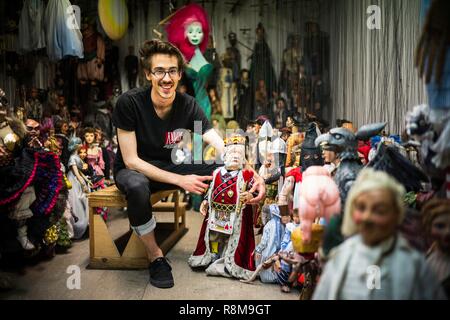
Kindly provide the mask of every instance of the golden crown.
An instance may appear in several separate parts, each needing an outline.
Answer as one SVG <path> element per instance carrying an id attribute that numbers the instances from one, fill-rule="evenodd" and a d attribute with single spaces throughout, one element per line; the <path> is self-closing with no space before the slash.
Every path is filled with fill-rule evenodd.
<path id="1" fill-rule="evenodd" d="M 234 145 L 244 145 L 246 144 L 246 140 L 244 136 L 236 135 L 233 136 L 224 138 L 224 142 L 225 146 Z"/>

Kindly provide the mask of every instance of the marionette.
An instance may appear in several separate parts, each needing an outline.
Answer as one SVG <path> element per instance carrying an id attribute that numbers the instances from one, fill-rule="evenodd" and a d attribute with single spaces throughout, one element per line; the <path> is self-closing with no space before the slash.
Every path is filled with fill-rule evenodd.
<path id="1" fill-rule="evenodd" d="M 238 41 L 236 33 L 232 32 L 231 31 L 228 35 L 228 39 L 230 46 L 226 48 L 226 51 L 230 53 L 231 59 L 231 68 L 233 71 L 233 81 L 236 82 L 239 80 L 241 67 L 241 54 L 237 46 Z"/>
<path id="2" fill-rule="evenodd" d="M 287 38 L 287 47 L 283 52 L 282 61 L 282 65 L 280 79 L 280 89 L 285 92 L 289 93 L 292 89 L 292 85 L 294 78 L 298 77 L 299 70 L 299 66 L 302 60 L 303 56 L 300 46 L 299 41 L 299 35 L 293 34 L 289 34 Z"/>
<path id="3" fill-rule="evenodd" d="M 31 241 L 27 238 L 27 226 L 26 221 L 33 216 L 30 206 L 36 199 L 34 187 L 31 185 L 30 176 L 34 176 L 34 158 L 30 157 L 20 157 L 20 153 L 22 148 L 22 143 L 26 135 L 26 129 L 22 121 L 14 118 L 10 118 L 6 116 L 7 112 L 6 105 L 0 103 L 0 172 L 2 177 L 0 187 L 1 195 L 0 202 L 0 206 L 5 206 L 11 203 L 15 204 L 12 208 L 8 210 L 10 219 L 14 221 L 17 228 L 17 239 L 24 250 L 33 250 L 35 247 Z M 15 159 L 20 159 L 17 163 Z"/>
<path id="4" fill-rule="evenodd" d="M 84 57 L 78 65 L 77 76 L 81 84 L 86 84 L 89 80 L 93 86 L 99 81 L 104 81 L 105 43 L 100 33 L 97 32 L 95 20 L 91 18 L 86 18 L 86 19 L 82 26 Z"/>
<path id="5" fill-rule="evenodd" d="M 423 222 L 423 228 L 431 244 L 427 253 L 427 262 L 432 271 L 434 272 L 442 286 L 448 298 L 450 298 L 450 200 L 446 199 L 440 199 L 434 198 L 423 206 L 421 211 Z"/>
<path id="6" fill-rule="evenodd" d="M 38 97 L 38 92 L 37 88 L 34 87 L 31 89 L 31 93 L 30 98 L 27 102 L 26 106 L 27 114 L 27 118 L 35 120 L 39 122 L 41 121 L 43 114 L 43 107 Z"/>
<path id="7" fill-rule="evenodd" d="M 248 192 L 251 188 L 253 183 L 253 172 L 243 169 L 245 161 L 245 137 L 236 135 L 225 139 L 224 166 L 214 170 L 213 179 L 208 190 L 206 198 L 201 205 L 201 212 L 205 217 L 195 251 L 190 257 L 188 262 L 191 267 L 204 267 L 208 275 L 216 275 L 241 279 L 248 279 L 255 269 L 252 253 L 254 252 L 255 247 L 252 214 L 252 207 L 245 204 L 254 196 Z"/>
<path id="8" fill-rule="evenodd" d="M 268 112 L 269 99 L 268 97 L 266 84 L 263 79 L 258 82 L 258 84 L 254 95 L 255 99 L 255 107 L 253 111 L 253 118 L 256 118 L 262 115 L 266 115 Z"/>
<path id="9" fill-rule="evenodd" d="M 294 147 L 299 145 L 303 142 L 304 138 L 304 133 L 300 132 L 299 130 L 300 122 L 296 116 L 288 116 L 286 122 L 286 127 L 290 129 L 291 129 L 291 134 L 287 141 L 287 148 L 286 167 L 292 167 L 295 159 L 293 152 Z"/>
<path id="10" fill-rule="evenodd" d="M 176 12 L 170 19 L 166 29 L 169 43 L 170 42 L 179 48 L 188 63 L 185 73 L 188 78 L 192 81 L 195 93 L 195 98 L 209 120 L 211 113 L 211 107 L 206 90 L 206 84 L 213 70 L 213 66 L 207 62 L 203 54 L 206 49 L 208 42 L 210 30 L 210 23 L 206 11 L 200 5 L 194 4 L 189 4 Z"/>
<path id="11" fill-rule="evenodd" d="M 86 170 L 89 166 L 82 161 L 78 153 L 82 145 L 81 138 L 75 137 L 69 141 L 69 150 L 71 154 L 68 164 L 70 170 L 67 178 L 71 181 L 72 187 L 69 191 L 69 201 L 72 207 L 74 239 L 80 239 L 86 231 L 88 224 L 88 202 L 86 194 L 89 192 L 89 179 L 84 175 L 82 169 Z"/>
<path id="12" fill-rule="evenodd" d="M 268 96 L 272 94 L 272 92 L 276 91 L 277 86 L 276 83 L 276 78 L 274 68 L 272 62 L 272 57 L 270 49 L 265 39 L 265 30 L 262 24 L 260 22 L 256 29 L 256 40 L 251 58 L 250 73 L 250 77 L 251 87 L 255 89 L 259 86 L 260 81 L 263 80 L 266 86 L 266 95 Z"/>
<path id="13" fill-rule="evenodd" d="M 320 224 L 315 223 L 311 226 L 309 242 L 304 240 L 304 233 L 300 226 L 294 229 L 291 235 L 293 250 L 295 253 L 290 261 L 286 261 L 292 264 L 292 270 L 289 279 L 289 281 L 295 284 L 298 284 L 300 288 L 300 300 L 311 300 L 314 291 L 317 284 L 317 278 L 321 271 L 321 268 L 317 253 L 319 249 L 324 230 L 324 226 Z"/>
<path id="14" fill-rule="evenodd" d="M 217 85 L 219 77 L 219 71 L 221 67 L 221 64 L 219 55 L 215 47 L 214 40 L 212 34 L 211 36 L 210 34 L 207 48 L 204 54 L 205 58 L 213 67 L 213 71 L 208 81 L 208 87 L 209 89 L 218 87 L 217 86 Z"/>
<path id="15" fill-rule="evenodd" d="M 423 255 L 411 247 L 399 233 L 397 228 L 404 218 L 404 199 L 405 189 L 393 178 L 383 172 L 367 168 L 361 171 L 351 189 L 346 203 L 342 228 L 342 232 L 348 239 L 336 248 L 326 264 L 312 299 L 325 300 L 405 300 L 445 299 L 445 295 L 436 276 L 427 264 Z"/>
<path id="16" fill-rule="evenodd" d="M 219 70 L 218 92 L 220 97 L 221 108 L 225 119 L 231 119 L 235 117 L 235 104 L 237 97 L 237 86 L 235 81 L 234 81 L 232 65 L 231 54 L 227 51 L 222 58 L 222 63 L 223 67 Z"/>
<path id="17" fill-rule="evenodd" d="M 311 78 L 307 75 L 305 66 L 302 63 L 299 67 L 298 82 L 298 103 L 296 111 L 302 115 L 306 115 L 306 113 L 310 112 L 311 84 Z"/>
<path id="18" fill-rule="evenodd" d="M 279 251 L 281 247 L 282 238 L 284 234 L 286 224 L 289 222 L 289 215 L 281 216 L 279 207 L 275 204 L 265 205 L 262 210 L 262 221 L 264 226 L 263 233 L 261 240 L 255 249 L 254 257 L 255 261 L 255 265 L 259 267 L 261 265 L 268 259 Z M 254 271 L 259 274 L 260 280 L 264 283 L 277 283 L 277 277 L 272 267 L 267 269 Z"/>
<path id="19" fill-rule="evenodd" d="M 125 58 L 125 68 L 127 76 L 128 84 L 129 89 L 132 89 L 136 87 L 136 82 L 139 70 L 139 61 L 138 57 L 134 54 L 134 46 L 129 46 L 128 49 L 128 54 Z"/>
<path id="20" fill-rule="evenodd" d="M 324 167 L 330 174 L 333 178 L 335 174 L 340 162 L 340 158 L 338 156 L 336 152 L 336 148 L 332 146 L 331 146 L 326 142 L 324 142 L 320 144 L 322 151 L 322 156 L 324 160 Z"/>
<path id="21" fill-rule="evenodd" d="M 286 225 L 284 234 L 282 238 L 279 254 L 285 254 L 289 256 L 293 253 L 293 247 L 291 237 L 293 231 L 300 226 L 300 218 L 299 213 L 297 208 L 291 214 L 292 218 L 292 222 L 288 222 Z M 286 293 L 290 292 L 291 288 L 293 285 L 292 281 L 289 280 L 292 270 L 291 263 L 280 258 L 279 265 L 276 265 L 275 269 L 277 277 L 277 281 L 281 288 L 282 292 Z M 286 205 L 283 207 L 287 209 Z M 283 209 L 280 210 L 283 211 Z"/>
<path id="22" fill-rule="evenodd" d="M 86 162 L 93 167 L 96 175 L 100 176 L 104 176 L 105 164 L 103 158 L 103 153 L 100 147 L 96 144 L 95 139 L 95 129 L 90 127 L 86 127 L 84 131 L 84 141 L 87 147 L 87 155 Z"/>
<path id="23" fill-rule="evenodd" d="M 301 184 L 298 196 L 300 197 L 298 210 L 300 212 L 302 236 L 303 241 L 307 244 L 311 241 L 311 231 L 313 223 L 323 218 L 327 222 L 329 221 L 332 215 L 340 214 L 341 210 L 341 206 L 338 187 L 331 177 L 329 173 L 325 168 L 318 166 L 310 166 L 302 175 L 302 184 Z"/>
<path id="24" fill-rule="evenodd" d="M 308 21 L 305 26 L 304 45 L 303 43 L 304 49 L 305 60 L 308 61 L 309 65 L 310 74 L 314 77 L 325 74 L 328 70 L 329 60 L 329 36 L 325 32 L 321 31 L 318 23 L 313 21 Z"/>

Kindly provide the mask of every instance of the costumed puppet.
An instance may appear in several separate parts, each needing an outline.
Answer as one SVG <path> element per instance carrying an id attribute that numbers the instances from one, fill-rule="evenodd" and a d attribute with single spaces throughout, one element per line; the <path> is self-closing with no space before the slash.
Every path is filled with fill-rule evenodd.
<path id="1" fill-rule="evenodd" d="M 206 83 L 213 70 L 213 66 L 207 62 L 202 53 L 206 50 L 210 31 L 210 23 L 206 11 L 200 5 L 194 4 L 190 4 L 178 10 L 170 19 L 166 29 L 169 43 L 170 42 L 179 48 L 188 63 L 185 73 L 187 77 L 191 80 L 194 88 L 196 99 L 206 116 L 210 119 L 211 113 L 211 107 L 206 90 Z"/>
<path id="2" fill-rule="evenodd" d="M 272 95 L 272 92 L 276 91 L 276 77 L 272 62 L 272 58 L 270 49 L 265 39 L 265 31 L 263 26 L 260 22 L 256 29 L 256 40 L 251 58 L 250 73 L 250 80 L 252 88 L 256 91 L 258 87 L 261 80 L 264 81 L 266 88 L 266 96 L 269 97 Z"/>
<path id="3" fill-rule="evenodd" d="M 88 224 L 88 203 L 86 194 L 89 192 L 89 181 L 82 171 L 87 169 L 88 165 L 81 160 L 78 154 L 79 150 L 82 146 L 81 138 L 75 137 L 69 141 L 69 150 L 71 154 L 68 164 L 70 170 L 68 176 L 68 178 L 72 185 L 72 187 L 69 191 L 69 201 L 73 209 L 72 214 L 72 222 L 74 234 L 74 238 L 78 239 L 82 237 L 86 231 Z"/>
<path id="4" fill-rule="evenodd" d="M 87 17 L 85 22 L 82 26 L 84 58 L 78 65 L 77 76 L 81 84 L 86 84 L 89 80 L 94 86 L 97 81 L 104 81 L 105 43 L 102 36 L 97 32 L 95 20 L 88 18 Z"/>
<path id="5" fill-rule="evenodd" d="M 245 136 L 234 136 L 225 139 L 224 166 L 215 170 L 206 198 L 202 203 L 200 212 L 205 216 L 195 251 L 190 257 L 188 262 L 191 267 L 204 267 L 208 275 L 214 275 L 244 279 L 248 279 L 255 269 L 252 253 L 253 254 L 255 247 L 252 214 L 252 207 L 245 204 L 254 196 L 247 191 L 251 189 L 253 182 L 253 172 L 243 169 L 245 158 Z"/>
<path id="6" fill-rule="evenodd" d="M 258 267 L 256 272 L 259 276 L 262 283 L 277 283 L 277 276 L 272 267 L 266 269 L 258 270 L 264 262 L 279 251 L 281 247 L 282 238 L 284 234 L 285 225 L 289 222 L 289 215 L 281 216 L 279 207 L 275 204 L 263 206 L 262 213 L 262 221 L 264 225 L 263 234 L 259 243 L 256 247 L 254 255 L 255 263 Z"/>
<path id="7" fill-rule="evenodd" d="M 368 168 L 362 170 L 355 181 L 346 201 L 342 233 L 349 238 L 332 252 L 331 257 L 326 264 L 312 299 L 325 300 L 400 300 L 445 299 L 445 295 L 437 278 L 429 267 L 423 255 L 411 247 L 403 237 L 397 232 L 397 226 L 402 222 L 404 215 L 404 188 L 386 173 Z M 372 271 L 381 276 L 374 279 L 372 273 L 367 271 L 376 268 Z"/>
<path id="8" fill-rule="evenodd" d="M 237 98 L 237 86 L 233 74 L 233 66 L 232 53 L 227 51 L 224 55 L 222 59 L 222 63 L 223 67 L 221 68 L 219 73 L 218 90 L 220 97 L 220 101 L 221 105 L 222 113 L 225 119 L 232 119 L 236 116 L 234 111 Z"/>
<path id="9" fill-rule="evenodd" d="M 282 65 L 280 79 L 280 90 L 287 93 L 292 91 L 292 85 L 295 81 L 294 79 L 298 76 L 299 70 L 299 66 L 302 60 L 303 56 L 300 46 L 299 39 L 299 35 L 295 34 L 289 34 L 287 38 L 287 48 L 283 52 Z"/>
<path id="10" fill-rule="evenodd" d="M 299 128 L 301 124 L 297 116 L 288 116 L 286 122 L 286 127 L 290 129 L 291 129 L 291 134 L 289 137 L 287 141 L 287 148 L 286 167 L 292 167 L 295 160 L 294 151 L 294 147 L 299 145 L 303 142 L 304 138 L 304 133 L 300 132 Z"/>
<path id="11" fill-rule="evenodd" d="M 424 230 L 430 241 L 431 245 L 427 253 L 427 262 L 431 270 L 435 273 L 443 288 L 446 294 L 448 299 L 450 299 L 450 200 L 446 199 L 439 199 L 435 198 L 425 204 L 421 211 Z"/>

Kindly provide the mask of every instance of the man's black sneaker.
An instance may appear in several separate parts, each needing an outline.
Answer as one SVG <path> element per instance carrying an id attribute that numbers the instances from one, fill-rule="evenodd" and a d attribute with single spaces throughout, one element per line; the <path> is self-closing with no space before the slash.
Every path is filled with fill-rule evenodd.
<path id="1" fill-rule="evenodd" d="M 172 269 L 165 257 L 160 257 L 155 260 L 149 265 L 150 283 L 154 286 L 160 288 L 170 288 L 174 286 L 174 282 L 173 277 L 171 271 Z"/>

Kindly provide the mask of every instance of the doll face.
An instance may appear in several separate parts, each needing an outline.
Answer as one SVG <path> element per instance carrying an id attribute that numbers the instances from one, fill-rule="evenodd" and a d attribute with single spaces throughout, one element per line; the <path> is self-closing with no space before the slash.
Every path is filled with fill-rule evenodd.
<path id="1" fill-rule="evenodd" d="M 353 205 L 353 219 L 365 244 L 369 246 L 374 246 L 386 239 L 395 234 L 398 221 L 398 214 L 393 195 L 388 189 L 375 189 L 360 194 L 359 196 L 355 198 Z"/>
<path id="2" fill-rule="evenodd" d="M 98 129 L 96 129 L 95 132 L 95 138 L 96 142 L 101 142 L 103 138 L 103 134 L 102 130 Z"/>
<path id="3" fill-rule="evenodd" d="M 197 46 L 202 42 L 204 35 L 201 23 L 197 22 L 193 22 L 186 27 L 185 34 L 189 41 L 192 45 Z"/>
<path id="4" fill-rule="evenodd" d="M 238 170 L 242 169 L 245 158 L 245 146 L 241 145 L 232 145 L 227 147 L 226 146 L 226 150 L 224 158 L 224 164 L 227 170 Z"/>
<path id="5" fill-rule="evenodd" d="M 295 224 L 300 224 L 300 217 L 298 211 L 296 211 L 298 210 L 294 211 L 292 219 Z"/>
<path id="6" fill-rule="evenodd" d="M 450 212 L 448 213 L 439 215 L 432 221 L 431 228 L 431 237 L 436 241 L 438 246 L 440 250 L 449 254 L 450 254 Z"/>
<path id="7" fill-rule="evenodd" d="M 69 129 L 69 125 L 68 124 L 64 122 L 61 127 L 61 133 L 65 135 L 67 134 Z"/>
<path id="8" fill-rule="evenodd" d="M 323 150 L 322 155 L 323 153 L 324 162 L 327 163 L 334 163 L 332 162 L 336 161 L 337 157 L 335 152 L 330 150 Z"/>
<path id="9" fill-rule="evenodd" d="M 288 214 L 287 216 L 281 216 L 281 220 L 282 224 L 286 224 L 285 225 L 289 223 L 291 220 L 291 218 Z"/>
<path id="10" fill-rule="evenodd" d="M 79 149 L 78 154 L 80 158 L 80 159 L 84 161 L 86 158 L 87 154 L 86 149 Z"/>
<path id="11" fill-rule="evenodd" d="M 94 133 L 86 132 L 88 133 L 85 133 L 84 137 L 87 144 L 92 144 L 94 141 L 95 137 Z"/>

